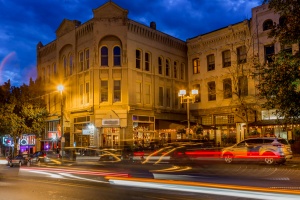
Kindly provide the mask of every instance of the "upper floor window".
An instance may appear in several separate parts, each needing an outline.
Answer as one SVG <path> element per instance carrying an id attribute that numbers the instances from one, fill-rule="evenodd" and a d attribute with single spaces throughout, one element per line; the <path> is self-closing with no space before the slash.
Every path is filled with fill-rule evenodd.
<path id="1" fill-rule="evenodd" d="M 120 102 L 121 100 L 121 80 L 114 80 L 114 97 L 113 95 L 114 102 Z"/>
<path id="2" fill-rule="evenodd" d="M 79 54 L 79 71 L 83 71 L 84 63 L 84 54 L 85 53 L 81 52 Z"/>
<path id="3" fill-rule="evenodd" d="M 57 74 L 57 68 L 56 63 L 53 63 L 53 71 L 55 77 Z"/>
<path id="4" fill-rule="evenodd" d="M 159 106 L 163 106 L 163 98 L 164 100 L 163 93 L 163 87 L 159 87 Z"/>
<path id="5" fill-rule="evenodd" d="M 89 69 L 90 68 L 90 64 L 89 59 L 90 59 L 89 54 L 89 49 L 86 49 L 85 52 L 85 70 Z"/>
<path id="6" fill-rule="evenodd" d="M 281 44 L 281 51 L 284 51 L 288 53 L 292 53 L 292 45 L 290 44 Z"/>
<path id="7" fill-rule="evenodd" d="M 237 58 L 238 64 L 246 63 L 247 61 L 247 55 L 246 46 L 244 45 L 245 46 L 238 47 L 237 50 Z"/>
<path id="8" fill-rule="evenodd" d="M 101 89 L 100 93 L 101 97 L 100 98 L 101 102 L 107 102 L 108 100 L 108 82 L 107 80 L 103 80 L 102 82 L 101 80 Z"/>
<path id="9" fill-rule="evenodd" d="M 174 78 L 177 78 L 177 75 L 178 71 L 177 73 L 178 68 L 177 70 L 178 65 L 177 67 L 177 62 L 175 60 L 174 64 L 173 69 L 174 67 Z"/>
<path id="10" fill-rule="evenodd" d="M 49 83 L 50 81 L 51 70 L 50 66 L 47 66 L 47 77 Z"/>
<path id="11" fill-rule="evenodd" d="M 73 71 L 73 55 L 71 54 L 69 54 L 69 74 L 72 75 Z"/>
<path id="12" fill-rule="evenodd" d="M 210 54 L 212 55 L 208 55 L 207 58 L 207 71 L 210 71 L 215 70 L 215 59 L 214 54 Z"/>
<path id="13" fill-rule="evenodd" d="M 183 80 L 184 80 L 185 72 L 185 65 L 186 64 L 182 63 L 180 69 L 180 79 Z"/>
<path id="14" fill-rule="evenodd" d="M 101 47 L 101 66 L 108 66 L 108 48 L 106 46 L 102 46 L 104 47 Z"/>
<path id="15" fill-rule="evenodd" d="M 145 104 L 150 104 L 150 101 L 151 97 L 150 99 L 151 95 L 150 96 L 151 92 L 151 85 L 149 84 L 145 84 L 144 93 L 144 100 Z"/>
<path id="16" fill-rule="evenodd" d="M 275 52 L 274 45 L 269 45 L 264 47 L 265 51 L 265 62 L 269 62 L 267 63 L 273 62 L 273 57 Z"/>
<path id="17" fill-rule="evenodd" d="M 231 98 L 232 98 L 232 82 L 230 78 L 226 78 L 228 79 L 224 79 L 223 82 L 223 97 L 224 99 Z"/>
<path id="18" fill-rule="evenodd" d="M 142 93 L 141 88 L 142 90 L 141 86 L 141 82 L 136 82 L 136 103 L 141 103 L 141 98 L 142 100 L 141 95 L 141 91 Z"/>
<path id="19" fill-rule="evenodd" d="M 287 24 L 286 23 L 287 18 L 285 16 L 281 16 L 279 19 L 279 24 L 282 28 L 283 27 Z"/>
<path id="20" fill-rule="evenodd" d="M 68 76 L 67 75 L 67 60 L 66 56 L 63 56 L 63 65 L 64 73 L 64 77 Z"/>
<path id="21" fill-rule="evenodd" d="M 81 83 L 79 88 L 80 100 L 80 104 L 83 104 L 84 100 L 84 85 L 82 84 Z"/>
<path id="22" fill-rule="evenodd" d="M 208 101 L 211 101 L 216 100 L 216 86 L 215 81 L 210 81 L 212 82 L 208 82 Z"/>
<path id="23" fill-rule="evenodd" d="M 230 50 L 226 50 L 222 52 L 222 58 L 223 64 L 223 68 L 228 67 L 232 66 L 231 65 L 231 54 Z"/>
<path id="24" fill-rule="evenodd" d="M 171 89 L 170 88 L 166 88 L 166 107 L 171 107 Z"/>
<path id="25" fill-rule="evenodd" d="M 200 73 L 200 59 L 199 58 L 195 58 L 194 60 L 193 58 L 193 73 L 196 74 Z"/>
<path id="26" fill-rule="evenodd" d="M 165 71 L 166 69 L 165 73 L 167 73 L 164 75 L 169 76 L 170 74 L 170 62 L 167 58 L 166 61 L 166 68 Z"/>
<path id="27" fill-rule="evenodd" d="M 195 96 L 195 103 L 200 102 L 201 102 L 201 100 L 200 96 L 201 98 L 200 93 L 200 84 L 195 84 L 194 86 L 193 84 L 193 89 L 194 89 L 198 90 L 198 94 L 196 95 Z"/>
<path id="28" fill-rule="evenodd" d="M 267 30 L 272 29 L 273 23 L 274 22 L 270 19 L 268 19 L 264 21 L 263 26 L 263 31 Z"/>
<path id="29" fill-rule="evenodd" d="M 113 54 L 114 58 L 114 66 L 121 66 L 121 48 L 119 46 L 115 46 L 113 50 L 114 56 Z"/>
<path id="30" fill-rule="evenodd" d="M 162 58 L 160 57 L 158 57 L 158 73 L 161 74 L 162 74 L 162 67 L 163 69 L 162 64 Z"/>
<path id="31" fill-rule="evenodd" d="M 238 79 L 238 92 L 239 96 L 247 96 L 248 94 L 248 81 L 247 76 L 240 76 Z"/>
<path id="32" fill-rule="evenodd" d="M 136 67 L 137 69 L 141 69 L 141 51 L 140 50 L 136 50 Z"/>
<path id="33" fill-rule="evenodd" d="M 86 99 L 86 103 L 89 103 L 89 98 L 90 90 L 89 83 L 86 83 L 85 93 Z"/>
<path id="34" fill-rule="evenodd" d="M 150 53 L 146 52 L 145 55 L 145 71 L 150 71 Z"/>

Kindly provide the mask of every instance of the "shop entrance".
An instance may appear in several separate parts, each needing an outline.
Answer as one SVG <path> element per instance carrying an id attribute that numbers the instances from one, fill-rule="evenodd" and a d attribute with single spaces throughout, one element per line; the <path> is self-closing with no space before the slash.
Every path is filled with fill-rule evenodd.
<path id="1" fill-rule="evenodd" d="M 102 139 L 101 137 L 102 142 L 102 146 L 107 148 L 107 147 L 111 148 L 115 148 L 119 146 L 120 144 L 119 145 L 120 128 L 103 128 Z"/>

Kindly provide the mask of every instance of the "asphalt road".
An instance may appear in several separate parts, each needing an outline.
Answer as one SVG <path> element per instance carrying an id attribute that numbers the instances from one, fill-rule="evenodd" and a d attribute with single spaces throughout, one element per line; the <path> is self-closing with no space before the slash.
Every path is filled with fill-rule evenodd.
<path id="1" fill-rule="evenodd" d="M 274 165 L 270 166 L 265 164 L 249 163 L 244 163 L 226 164 L 218 162 L 202 162 L 189 165 L 181 165 L 175 166 L 168 164 L 155 165 L 149 164 L 144 165 L 136 163 L 137 164 L 101 162 L 82 162 L 80 163 L 65 163 L 65 166 L 55 165 L 48 165 L 25 167 L 15 167 L 11 168 L 5 165 L 0 165 L 0 200 L 5 199 L 20 199 L 24 200 L 29 199 L 79 199 L 83 200 L 96 199 L 225 199 L 259 199 L 259 194 L 244 194 L 240 196 L 235 196 L 236 192 L 231 193 L 219 192 L 221 190 L 208 187 L 211 191 L 201 189 L 193 190 L 189 188 L 186 191 L 180 190 L 186 186 L 181 185 L 177 188 L 160 184 L 152 185 L 143 185 L 148 180 L 167 180 L 200 183 L 245 186 L 260 187 L 266 189 L 274 189 L 279 191 L 290 190 L 300 192 L 300 177 L 299 164 L 289 162 L 285 165 Z M 141 178 L 141 182 L 131 182 L 121 183 L 107 179 L 108 176 L 113 178 L 124 177 L 132 177 Z M 247 191 L 247 189 L 239 189 L 243 191 Z M 268 199 L 264 197 L 260 199 Z"/>

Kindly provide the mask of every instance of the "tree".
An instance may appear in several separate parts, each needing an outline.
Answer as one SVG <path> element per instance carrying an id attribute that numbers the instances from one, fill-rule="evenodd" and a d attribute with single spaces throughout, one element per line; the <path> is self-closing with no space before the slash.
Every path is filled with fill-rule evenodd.
<path id="1" fill-rule="evenodd" d="M 274 24 L 272 30 L 269 35 L 270 37 L 275 39 L 277 40 L 282 44 L 298 44 L 300 40 L 300 11 L 299 13 L 300 7 L 300 2 L 297 0 L 264 0 L 264 3 L 268 3 L 269 5 L 268 4 L 269 9 L 272 9 L 281 16 L 281 19 L 279 24 Z"/>
<path id="2" fill-rule="evenodd" d="M 259 79 L 259 83 L 257 87 L 259 91 L 259 96 L 265 100 L 264 107 L 268 109 L 272 109 L 276 108 L 276 115 L 285 119 L 286 122 L 297 122 L 300 115 L 300 110 L 298 105 L 300 98 L 299 82 L 300 70 L 300 57 L 299 50 L 296 52 L 287 51 L 284 47 L 288 46 L 292 44 L 297 44 L 299 49 L 300 35 L 300 2 L 293 0 L 265 0 L 264 3 L 268 3 L 269 8 L 274 10 L 274 12 L 280 14 L 280 23 L 273 26 L 271 31 L 268 36 L 274 39 L 274 42 L 281 42 L 281 51 L 272 57 L 272 61 L 264 65 L 257 65 L 255 74 Z"/>
<path id="3" fill-rule="evenodd" d="M 25 85 L 25 84 L 20 87 L 15 87 L 10 85 L 10 80 L 1 86 L 0 95 L 0 111 L 3 115 L 0 115 L 0 134 L 8 134 L 14 139 L 15 149 L 18 141 L 22 134 L 34 134 L 39 137 L 44 130 L 45 124 L 45 120 L 48 115 L 46 107 L 43 100 L 36 94 L 40 94 L 41 90 L 38 87 L 37 83 L 31 82 L 30 86 Z"/>

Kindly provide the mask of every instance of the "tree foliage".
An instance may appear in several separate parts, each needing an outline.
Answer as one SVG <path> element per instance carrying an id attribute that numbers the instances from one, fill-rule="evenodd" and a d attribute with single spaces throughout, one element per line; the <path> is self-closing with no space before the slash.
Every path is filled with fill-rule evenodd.
<path id="1" fill-rule="evenodd" d="M 276 38 L 281 44 L 292 44 L 299 43 L 300 35 L 300 1 L 298 0 L 266 0 L 263 2 L 268 3 L 269 8 L 272 9 L 282 17 L 282 23 L 276 24 L 274 24 L 274 26 L 269 36 L 272 37 Z"/>
<path id="2" fill-rule="evenodd" d="M 300 58 L 299 51 L 287 51 L 284 47 L 288 45 L 294 44 L 299 47 L 300 37 L 300 1 L 290 0 L 265 0 L 269 7 L 271 9 L 276 13 L 280 14 L 281 23 L 278 24 L 274 24 L 268 36 L 274 39 L 274 43 L 278 41 L 281 45 L 281 51 L 273 56 L 272 61 L 263 65 L 257 65 L 257 69 L 256 74 L 259 79 L 259 83 L 257 87 L 259 91 L 259 96 L 265 100 L 263 107 L 270 109 L 276 108 L 278 117 L 283 117 L 287 122 L 297 120 L 300 116 L 300 110 L 298 105 L 300 101 L 299 81 L 300 71 Z"/>
<path id="3" fill-rule="evenodd" d="M 44 130 L 45 126 L 45 120 L 48 114 L 45 104 L 41 97 L 42 92 L 39 87 L 40 83 L 31 81 L 29 86 L 25 84 L 19 87 L 11 86 L 10 81 L 3 84 L 0 88 L 0 113 L 1 111 L 0 120 L 0 135 L 9 135 L 14 138 L 15 145 L 18 138 L 23 134 L 34 134 L 39 137 Z"/>

